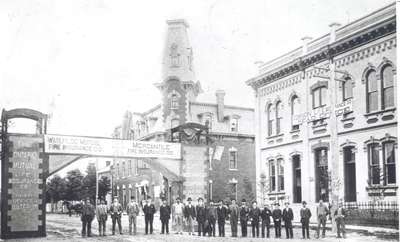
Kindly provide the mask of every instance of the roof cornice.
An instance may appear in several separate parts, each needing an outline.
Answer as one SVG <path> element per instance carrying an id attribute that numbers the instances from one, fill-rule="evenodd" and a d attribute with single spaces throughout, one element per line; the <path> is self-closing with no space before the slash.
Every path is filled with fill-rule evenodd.
<path id="1" fill-rule="evenodd" d="M 256 89 L 274 81 L 290 75 L 326 60 L 331 59 L 339 55 L 366 44 L 391 34 L 396 33 L 396 16 L 391 17 L 386 19 L 373 25 L 366 29 L 363 29 L 337 41 L 331 44 L 326 45 L 304 56 L 290 60 L 290 61 L 253 78 L 250 79 L 245 83 L 255 89 Z"/>

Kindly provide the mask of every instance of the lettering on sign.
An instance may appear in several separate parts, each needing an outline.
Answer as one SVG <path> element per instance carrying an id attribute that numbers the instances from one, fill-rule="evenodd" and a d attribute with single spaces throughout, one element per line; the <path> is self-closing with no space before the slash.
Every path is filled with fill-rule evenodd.
<path id="1" fill-rule="evenodd" d="M 332 112 L 330 107 L 323 107 L 312 110 L 311 112 L 308 112 L 296 115 L 293 116 L 293 125 L 299 125 L 306 122 L 311 122 L 317 120 L 323 119 L 330 118 Z M 335 105 L 335 110 L 334 108 L 335 116 L 340 116 L 353 110 L 352 99 L 350 99 Z"/>
<path id="2" fill-rule="evenodd" d="M 39 155 L 42 148 L 39 147 L 39 143 L 42 143 L 42 137 L 32 137 L 16 136 L 10 135 L 9 140 L 12 145 L 8 152 L 8 172 L 9 176 L 7 193 L 9 198 L 7 201 L 8 206 L 7 215 L 9 217 L 7 226 L 9 227 L 9 233 L 13 233 L 31 231 L 37 232 L 42 225 L 43 227 L 43 220 L 38 217 L 44 213 L 41 208 L 44 207 L 42 203 L 43 188 L 39 185 L 43 184 L 43 179 L 41 175 L 43 172 L 43 161 Z"/>
<path id="3" fill-rule="evenodd" d="M 351 112 L 353 109 L 353 100 L 351 99 L 349 99 L 341 103 L 335 105 L 335 114 L 336 116 L 340 116 L 347 113 Z"/>
<path id="4" fill-rule="evenodd" d="M 181 147 L 179 143 L 157 142 L 148 142 L 128 140 L 124 140 L 100 138 L 92 138 L 73 136 L 45 135 L 45 152 L 52 154 L 63 154 L 86 155 L 109 157 L 119 156 L 120 157 L 135 157 L 158 158 L 181 159 Z"/>

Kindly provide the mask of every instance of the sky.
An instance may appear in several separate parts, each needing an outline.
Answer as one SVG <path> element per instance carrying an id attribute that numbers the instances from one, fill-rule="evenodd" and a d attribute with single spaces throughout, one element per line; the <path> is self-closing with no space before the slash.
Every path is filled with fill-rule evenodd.
<path id="1" fill-rule="evenodd" d="M 270 60 L 300 46 L 302 37 L 307 36 L 316 38 L 329 32 L 328 24 L 338 22 L 344 25 L 392 2 L 391 0 L 339 0 L 333 1 L 311 0 L 251 0 L 247 1 L 233 0 L 157 0 L 137 1 L 125 0 L 1 0 L 0 5 L 0 28 L 3 32 L 0 39 L 0 108 L 10 109 L 23 107 L 35 109 L 50 114 L 48 133 L 95 136 L 110 136 L 114 128 L 119 125 L 126 110 L 142 112 L 158 104 L 161 100 L 160 94 L 153 84 L 161 81 L 161 62 L 168 19 L 185 18 L 190 25 L 189 36 L 193 49 L 196 76 L 204 91 L 198 101 L 215 102 L 215 90 L 224 89 L 227 93 L 225 99 L 226 104 L 253 107 L 253 90 L 244 82 L 257 74 L 255 62 Z"/>

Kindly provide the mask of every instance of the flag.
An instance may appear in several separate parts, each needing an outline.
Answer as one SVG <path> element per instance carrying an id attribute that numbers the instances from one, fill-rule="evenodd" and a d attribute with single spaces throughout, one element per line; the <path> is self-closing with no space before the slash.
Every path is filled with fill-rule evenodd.
<path id="1" fill-rule="evenodd" d="M 220 161 L 221 160 L 224 149 L 224 146 L 216 146 L 213 159 Z"/>

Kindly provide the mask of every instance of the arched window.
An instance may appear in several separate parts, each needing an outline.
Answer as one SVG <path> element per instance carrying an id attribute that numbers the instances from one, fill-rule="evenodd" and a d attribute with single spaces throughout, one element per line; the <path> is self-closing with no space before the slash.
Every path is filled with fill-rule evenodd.
<path id="1" fill-rule="evenodd" d="M 280 158 L 277 160 L 278 176 L 278 191 L 284 191 L 284 167 L 283 160 L 284 159 Z"/>
<path id="2" fill-rule="evenodd" d="M 276 104 L 276 134 L 280 134 L 281 132 L 281 127 L 282 111 L 282 102 L 280 101 L 279 100 Z"/>
<path id="3" fill-rule="evenodd" d="M 370 70 L 367 75 L 366 78 L 367 84 L 366 89 L 367 87 L 367 110 L 368 114 L 370 112 L 377 111 L 378 109 L 378 99 L 379 95 L 378 90 L 378 83 L 376 79 L 376 71 L 374 70 Z"/>
<path id="4" fill-rule="evenodd" d="M 381 73 L 382 93 L 382 109 L 385 109 L 390 107 L 394 107 L 394 83 L 393 68 L 391 65 L 387 65 L 382 69 Z"/>
<path id="5" fill-rule="evenodd" d="M 313 107 L 314 109 L 325 106 L 327 103 L 327 86 L 319 86 L 312 90 L 313 103 Z"/>
<path id="6" fill-rule="evenodd" d="M 294 95 L 291 100 L 291 116 L 292 126 L 292 130 L 299 130 L 299 126 L 300 126 L 298 122 L 296 121 L 295 116 L 299 114 L 300 112 L 300 100 L 297 95 Z"/>
<path id="7" fill-rule="evenodd" d="M 353 98 L 353 86 L 352 79 L 348 77 L 346 77 L 344 81 L 341 83 L 342 91 L 342 97 L 343 101 L 345 101 L 349 99 Z"/>
<path id="8" fill-rule="evenodd" d="M 270 160 L 269 163 L 269 172 L 270 192 L 272 192 L 276 191 L 276 165 L 274 160 Z"/>
<path id="9" fill-rule="evenodd" d="M 385 171 L 384 176 L 385 174 L 385 185 L 390 184 L 396 184 L 396 168 L 395 153 L 394 142 L 387 142 L 383 143 L 383 155 Z"/>
<path id="10" fill-rule="evenodd" d="M 176 94 L 172 94 L 171 97 L 171 109 L 177 109 L 178 107 L 178 95 Z"/>
<path id="11" fill-rule="evenodd" d="M 269 104 L 267 110 L 268 127 L 268 136 L 270 136 L 274 134 L 274 117 L 275 115 L 273 109 L 273 105 L 271 104 Z"/>
<path id="12" fill-rule="evenodd" d="M 369 177 L 369 181 L 370 185 L 378 185 L 380 184 L 381 176 L 380 178 L 381 174 L 379 154 L 379 144 L 377 143 L 370 143 L 372 144 L 368 144 L 368 157 Z"/>

